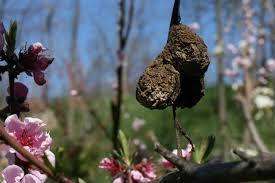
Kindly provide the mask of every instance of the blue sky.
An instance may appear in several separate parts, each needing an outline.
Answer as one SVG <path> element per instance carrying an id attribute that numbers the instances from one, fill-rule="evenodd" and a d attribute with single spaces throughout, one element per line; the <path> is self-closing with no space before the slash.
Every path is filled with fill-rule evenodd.
<path id="1" fill-rule="evenodd" d="M 26 42 L 29 43 L 39 41 L 43 43 L 47 46 L 51 45 L 52 52 L 56 59 L 52 66 L 59 69 L 66 69 L 62 66 L 62 62 L 69 59 L 71 20 L 73 13 L 72 9 L 74 5 L 73 0 L 61 0 L 57 1 L 51 0 L 39 1 L 23 0 L 19 1 L 13 0 L 9 0 L 5 7 L 6 13 L 4 17 L 6 27 L 10 19 L 15 19 L 22 23 L 20 26 L 21 28 L 18 47 Z M 118 12 L 117 0 L 80 0 L 81 6 L 81 14 L 78 38 L 78 47 L 79 59 L 86 69 L 101 50 L 97 48 L 94 42 L 99 40 L 100 32 L 103 32 L 109 46 L 114 53 L 116 45 L 116 24 Z M 135 17 L 132 31 L 130 37 L 130 42 L 134 40 L 135 36 L 141 32 L 144 37 L 149 41 L 144 41 L 144 46 L 148 51 L 149 57 L 152 59 L 160 52 L 166 42 L 169 23 L 173 4 L 173 0 L 141 0 L 136 2 L 136 11 L 142 3 L 144 3 L 140 17 Z M 197 21 L 198 16 L 202 17 L 200 20 L 201 28 L 199 33 L 204 39 L 209 48 L 209 52 L 213 50 L 215 39 L 215 29 L 213 7 L 209 4 L 208 9 L 201 12 L 192 12 L 194 4 L 192 1 L 183 1 L 181 10 L 182 22 L 188 25 L 189 24 Z M 56 11 L 53 20 L 53 26 L 50 38 L 42 31 L 45 30 L 44 24 L 46 16 L 50 6 L 56 6 Z M 64 92 L 61 88 L 68 84 L 62 81 L 61 76 L 56 75 L 51 77 L 51 83 L 53 90 L 52 95 L 58 95 Z M 214 61 L 213 59 L 206 76 L 207 83 L 211 83 L 215 82 L 215 70 Z M 139 30 L 137 25 L 141 18 L 144 22 L 144 26 Z M 108 62 L 113 69 L 116 64 L 116 60 L 111 60 Z M 106 81 L 113 77 L 114 72 L 106 76 Z M 17 11 L 26 10 L 24 16 Z M 30 78 L 28 82 L 33 83 Z"/>

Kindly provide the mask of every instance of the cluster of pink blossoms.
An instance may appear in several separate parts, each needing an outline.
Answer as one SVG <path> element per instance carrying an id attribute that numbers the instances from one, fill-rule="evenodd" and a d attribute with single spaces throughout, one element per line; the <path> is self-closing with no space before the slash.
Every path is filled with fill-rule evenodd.
<path id="1" fill-rule="evenodd" d="M 120 162 L 114 159 L 106 158 L 105 158 L 99 163 L 99 168 L 101 168 L 108 172 L 109 172 L 113 179 L 113 183 L 124 183 L 129 182 L 129 179 L 131 179 L 131 182 L 136 183 L 148 183 L 154 180 L 156 177 L 154 164 L 152 162 L 145 159 L 141 162 L 140 163 L 135 165 L 134 168 L 128 168 L 120 163 Z"/>
<path id="2" fill-rule="evenodd" d="M 44 72 L 51 63 L 53 62 L 54 58 L 51 57 L 46 54 L 47 49 L 41 44 L 41 43 L 37 42 L 31 45 L 28 49 L 23 51 L 19 53 L 19 64 L 18 64 L 16 69 L 20 70 L 24 70 L 27 74 L 31 75 L 32 72 L 32 74 L 37 85 L 44 85 L 46 82 L 44 74 Z"/>
<path id="3" fill-rule="evenodd" d="M 55 165 L 55 158 L 54 154 L 50 150 L 50 146 L 52 142 L 52 139 L 48 133 L 43 130 L 45 123 L 39 119 L 27 117 L 22 121 L 15 115 L 10 115 L 5 121 L 5 128 L 6 132 L 10 135 L 20 144 L 28 151 L 37 158 L 42 161 L 45 155 L 53 166 Z M 7 153 L 7 157 L 9 161 L 9 166 L 5 168 L 2 172 L 2 176 L 4 180 L 4 183 L 45 183 L 47 176 L 36 169 L 20 154 L 11 147 L 6 144 L 4 148 Z"/>
<path id="4" fill-rule="evenodd" d="M 188 144 L 186 149 L 182 149 L 182 157 L 183 159 L 188 161 L 188 159 L 189 161 L 192 155 L 192 145 L 190 144 Z M 175 166 L 170 162 L 164 158 L 163 158 L 160 160 L 164 167 L 168 169 L 172 169 L 171 170 L 175 169 Z M 177 151 L 178 152 L 175 148 L 172 152 L 173 154 L 177 155 Z"/>

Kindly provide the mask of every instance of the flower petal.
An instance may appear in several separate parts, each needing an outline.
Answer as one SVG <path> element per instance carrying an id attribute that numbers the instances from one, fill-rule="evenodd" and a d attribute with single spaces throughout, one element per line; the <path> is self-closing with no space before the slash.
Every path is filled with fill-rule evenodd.
<path id="1" fill-rule="evenodd" d="M 124 181 L 122 177 L 119 177 L 115 179 L 114 178 L 113 183 L 124 183 Z"/>
<path id="2" fill-rule="evenodd" d="M 31 174 L 26 174 L 22 180 L 21 183 L 42 183 L 40 179 L 37 177 Z"/>
<path id="3" fill-rule="evenodd" d="M 41 183 L 47 182 L 46 181 L 47 179 L 47 175 L 40 172 L 40 171 L 32 169 L 29 169 L 29 173 L 33 175 L 39 179 Z"/>
<path id="4" fill-rule="evenodd" d="M 46 149 L 45 154 L 47 157 L 52 166 L 55 167 L 55 163 L 56 159 L 55 160 L 55 155 L 52 151 L 48 150 L 47 151 Z"/>
<path id="5" fill-rule="evenodd" d="M 33 43 L 29 48 L 29 49 L 32 53 L 37 54 L 41 52 L 41 51 L 45 51 L 47 49 L 39 42 L 35 42 L 37 43 Z"/>
<path id="6" fill-rule="evenodd" d="M 21 97 L 22 98 L 26 98 L 28 93 L 28 89 L 27 86 L 20 82 L 15 82 L 14 85 L 14 95 L 19 98 Z M 10 93 L 10 88 L 7 89 L 8 93 Z"/>
<path id="7" fill-rule="evenodd" d="M 7 166 L 2 172 L 2 176 L 4 180 L 3 183 L 20 183 L 20 180 L 24 177 L 24 173 L 23 169 L 16 165 L 9 165 L 11 166 Z"/>
<path id="8" fill-rule="evenodd" d="M 44 55 L 39 55 L 37 59 L 37 62 L 41 70 L 43 71 L 52 63 L 54 59 L 46 56 Z"/>
<path id="9" fill-rule="evenodd" d="M 33 76 L 36 83 L 36 84 L 40 85 L 44 85 L 46 82 L 45 78 L 44 77 L 44 73 L 42 71 L 38 70 L 39 71 L 33 71 Z"/>
<path id="10" fill-rule="evenodd" d="M 23 130 L 24 126 L 24 123 L 19 120 L 16 114 L 15 114 L 8 116 L 5 121 L 5 130 L 11 135 L 15 137 L 17 136 L 15 135 L 21 134 Z"/>

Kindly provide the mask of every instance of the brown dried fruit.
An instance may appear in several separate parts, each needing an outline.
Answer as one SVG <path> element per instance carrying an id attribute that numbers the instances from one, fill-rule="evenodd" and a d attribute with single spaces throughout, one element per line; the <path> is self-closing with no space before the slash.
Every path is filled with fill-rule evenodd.
<path id="1" fill-rule="evenodd" d="M 160 55 L 153 61 L 153 63 L 146 68 L 144 73 L 139 79 L 136 92 L 136 99 L 143 105 L 151 109 L 162 109 L 168 106 L 174 105 L 177 107 L 192 107 L 199 101 L 204 94 L 204 74 L 206 71 L 210 62 L 207 53 L 207 47 L 201 38 L 188 27 L 179 23 L 178 25 L 171 25 L 167 43 Z"/>

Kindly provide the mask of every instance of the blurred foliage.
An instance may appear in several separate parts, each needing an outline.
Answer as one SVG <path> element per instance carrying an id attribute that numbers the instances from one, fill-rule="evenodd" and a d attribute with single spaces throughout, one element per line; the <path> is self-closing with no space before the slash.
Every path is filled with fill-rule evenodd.
<path id="1" fill-rule="evenodd" d="M 74 122 L 73 129 L 68 129 L 67 121 L 72 112 L 69 108 L 69 100 L 65 98 L 61 99 L 56 99 L 51 102 L 50 106 L 54 111 L 58 120 L 58 127 L 51 130 L 51 134 L 54 140 L 54 150 L 58 150 L 60 147 L 64 148 L 62 160 L 57 160 L 62 163 L 65 174 L 76 179 L 80 177 L 87 182 L 110 182 L 107 174 L 98 168 L 99 160 L 112 154 L 112 144 L 110 139 L 106 134 L 111 135 L 112 123 L 110 115 L 110 97 L 106 97 L 86 98 L 75 107 L 73 111 L 74 115 Z M 155 135 L 159 142 L 169 149 L 172 150 L 176 148 L 175 141 L 175 135 L 172 120 L 172 109 L 160 110 L 149 110 L 140 105 L 132 95 L 124 99 L 122 110 L 122 129 L 126 135 L 132 139 L 138 139 L 146 145 L 148 153 L 147 156 L 155 158 L 158 163 L 160 156 L 153 151 L 152 133 Z M 216 137 L 215 144 L 213 151 L 208 159 L 214 158 L 218 158 L 222 150 L 223 139 L 220 138 L 220 130 L 218 120 L 218 111 L 217 106 L 218 100 L 216 92 L 216 88 L 208 88 L 203 99 L 193 109 L 177 109 L 182 126 L 191 137 L 195 145 L 199 145 L 204 138 L 212 134 Z M 232 98 L 232 94 L 231 89 L 227 89 L 228 111 L 228 115 L 230 126 L 227 132 L 230 137 L 232 148 L 241 146 L 244 128 L 243 118 L 241 113 L 240 108 Z M 262 136 L 270 149 L 275 149 L 273 141 L 275 127 L 273 122 L 267 121 L 257 121 L 257 125 Z M 140 118 L 145 120 L 145 125 L 140 131 L 135 131 L 132 127 L 132 123 L 135 118 Z M 252 144 L 245 144 L 245 148 L 256 149 Z M 93 114 L 86 112 L 93 110 Z M 183 137 L 182 142 L 186 143 Z"/>

